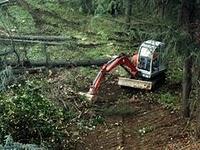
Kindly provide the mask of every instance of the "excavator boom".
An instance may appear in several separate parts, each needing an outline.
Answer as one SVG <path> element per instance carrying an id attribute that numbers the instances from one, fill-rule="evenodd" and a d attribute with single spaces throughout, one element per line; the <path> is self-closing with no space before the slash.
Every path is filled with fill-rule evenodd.
<path id="1" fill-rule="evenodd" d="M 127 55 L 123 54 L 113 59 L 106 64 L 104 65 L 103 66 L 93 82 L 92 86 L 90 87 L 89 94 L 93 95 L 97 94 L 98 90 L 102 80 L 104 80 L 106 74 L 110 72 L 114 69 L 119 66 L 121 66 L 126 69 L 125 70 L 129 72 L 134 79 L 138 71 L 136 67 L 132 61 L 131 63 L 131 61 Z"/>

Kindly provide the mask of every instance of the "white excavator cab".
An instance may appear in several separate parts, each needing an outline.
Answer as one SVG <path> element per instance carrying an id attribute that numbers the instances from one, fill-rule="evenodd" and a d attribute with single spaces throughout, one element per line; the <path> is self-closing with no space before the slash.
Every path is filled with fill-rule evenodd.
<path id="1" fill-rule="evenodd" d="M 161 58 L 162 58 L 161 56 L 163 53 L 164 43 L 157 41 L 152 40 L 148 40 L 148 41 L 143 42 L 140 47 L 138 53 L 138 60 L 137 67 L 139 74 L 141 77 L 149 79 L 154 77 L 163 72 L 167 69 L 166 68 L 162 62 L 163 62 Z"/>

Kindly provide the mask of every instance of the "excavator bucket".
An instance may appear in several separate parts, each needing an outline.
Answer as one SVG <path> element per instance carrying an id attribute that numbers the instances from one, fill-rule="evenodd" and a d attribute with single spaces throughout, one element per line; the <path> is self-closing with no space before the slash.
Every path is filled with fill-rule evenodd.
<path id="1" fill-rule="evenodd" d="M 140 89 L 151 90 L 155 84 L 155 81 L 146 81 L 134 79 L 125 78 L 119 77 L 118 84 L 118 85 L 123 86 L 135 88 Z"/>
<path id="2" fill-rule="evenodd" d="M 90 92 L 85 93 L 83 92 L 79 92 L 80 95 L 86 97 L 88 101 L 94 101 L 96 97 L 96 96 L 89 93 Z"/>

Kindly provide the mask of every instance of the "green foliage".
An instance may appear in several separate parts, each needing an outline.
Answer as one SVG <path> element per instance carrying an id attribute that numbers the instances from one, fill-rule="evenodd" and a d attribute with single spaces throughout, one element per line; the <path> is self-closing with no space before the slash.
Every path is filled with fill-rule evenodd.
<path id="1" fill-rule="evenodd" d="M 100 39 L 104 41 L 108 41 L 108 38 L 114 33 L 112 32 L 119 31 L 122 29 L 120 25 L 117 24 L 108 18 L 104 16 L 95 16 L 91 18 L 90 25 L 90 30 L 91 30 L 96 33 L 97 33 L 99 37 L 100 35 Z M 107 46 L 108 47 L 103 47 L 105 48 L 109 47 Z M 112 27 L 115 26 L 115 28 Z"/>
<path id="2" fill-rule="evenodd" d="M 44 148 L 41 148 L 34 144 L 23 144 L 15 142 L 14 142 L 13 138 L 9 135 L 10 136 L 4 136 L 6 137 L 5 142 L 5 144 L 4 145 L 0 145 L 0 149 L 3 150 L 44 150 Z"/>
<path id="3" fill-rule="evenodd" d="M 25 10 L 17 6 L 12 6 L 5 9 L 0 9 L 0 26 L 3 26 L 5 31 L 13 32 L 24 33 L 28 34 L 32 33 L 36 31 L 35 24 L 31 15 Z"/>
<path id="4" fill-rule="evenodd" d="M 78 128 L 83 132 L 85 131 L 86 133 L 89 129 L 90 131 L 95 129 L 96 127 L 96 125 L 101 124 L 104 122 L 104 118 L 101 116 L 97 116 L 99 115 L 95 116 L 87 120 L 80 120 L 77 124 Z"/>
<path id="5" fill-rule="evenodd" d="M 97 0 L 95 4 L 96 5 L 95 10 L 95 15 L 99 15 L 108 14 L 108 13 L 114 15 L 112 16 L 116 16 L 122 13 L 123 13 L 123 1 L 119 0 Z"/>
<path id="6" fill-rule="evenodd" d="M 169 108 L 173 108 L 174 105 L 175 107 L 175 105 L 178 101 L 178 100 L 177 96 L 172 95 L 172 94 L 168 92 L 166 93 L 162 93 L 160 96 L 159 102 L 163 104 L 165 106 Z"/>
<path id="7" fill-rule="evenodd" d="M 99 124 L 103 124 L 105 120 L 102 116 L 98 115 L 94 117 L 92 121 L 93 122 L 93 126 L 94 124 L 95 126 Z"/>
<path id="8" fill-rule="evenodd" d="M 76 86 L 83 86 L 80 81 L 86 82 L 88 80 L 83 80 L 84 77 L 80 75 L 77 76 L 77 70 L 74 72 L 67 72 L 70 74 L 65 74 L 66 76 L 65 80 L 61 81 L 52 81 L 51 77 L 47 82 L 47 79 L 40 76 L 33 76 L 27 79 L 24 83 L 11 85 L 5 93 L 1 93 L 0 98 L 0 142 L 3 143 L 3 137 L 9 134 L 13 136 L 15 140 L 25 143 L 35 143 L 39 145 L 43 144 L 49 148 L 57 149 L 59 147 L 70 149 L 76 142 L 80 140 L 80 135 L 76 136 L 73 135 L 77 132 L 81 133 L 89 130 L 93 130 L 97 124 L 101 123 L 105 120 L 100 116 L 96 116 L 92 111 L 88 111 L 92 114 L 87 114 L 88 109 L 89 110 L 87 101 L 82 97 L 76 94 L 74 91 L 79 91 Z M 81 71 L 84 74 L 92 73 L 92 70 L 82 68 Z"/>
<path id="9" fill-rule="evenodd" d="M 65 134 L 59 131 L 63 126 L 62 122 L 67 121 L 63 112 L 62 109 L 57 106 L 49 100 L 42 95 L 40 85 L 35 81 L 27 81 L 24 86 L 20 84 L 18 85 L 13 85 L 12 89 L 12 93 L 13 93 L 12 97 L 6 97 L 5 95 L 1 95 L 0 104 L 0 111 L 1 109 L 0 116 L 0 129 L 1 141 L 5 135 L 10 134 L 17 139 L 24 139 L 26 143 L 28 141 L 40 144 L 38 140 L 39 138 L 41 143 L 46 141 L 51 142 L 60 142 L 60 137 Z"/>
<path id="10" fill-rule="evenodd" d="M 176 60 L 172 59 L 174 60 L 169 60 L 168 64 L 169 68 L 167 74 L 167 78 L 169 82 L 176 83 L 181 83 L 182 81 L 183 74 L 182 67 L 183 66 L 182 57 L 181 57 L 174 56 L 170 58 L 176 58 Z"/>
<path id="11" fill-rule="evenodd" d="M 65 82 L 66 85 L 75 91 L 79 92 L 80 91 L 85 91 L 87 89 L 88 91 L 88 88 L 92 82 L 93 80 L 96 76 L 96 74 L 98 70 L 94 69 L 87 67 L 89 68 L 83 67 L 78 67 L 80 68 L 71 69 L 71 71 L 65 71 L 64 73 L 66 77 L 64 82 Z"/>

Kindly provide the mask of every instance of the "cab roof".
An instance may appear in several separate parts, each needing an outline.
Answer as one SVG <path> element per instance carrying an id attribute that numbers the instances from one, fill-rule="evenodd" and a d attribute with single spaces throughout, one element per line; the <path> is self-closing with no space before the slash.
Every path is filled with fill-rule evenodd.
<path id="1" fill-rule="evenodd" d="M 146 47 L 147 48 L 153 53 L 156 49 L 157 48 L 161 46 L 164 46 L 164 43 L 157 41 L 153 40 L 150 40 L 143 42 L 140 48 L 142 47 Z"/>

